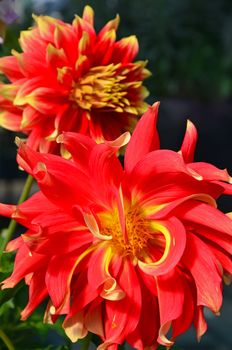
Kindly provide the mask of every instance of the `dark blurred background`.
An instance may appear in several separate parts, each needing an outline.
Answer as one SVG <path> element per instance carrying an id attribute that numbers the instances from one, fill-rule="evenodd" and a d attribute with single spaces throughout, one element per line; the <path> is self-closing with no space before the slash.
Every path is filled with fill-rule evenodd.
<path id="1" fill-rule="evenodd" d="M 232 175 L 232 159 L 231 154 L 232 146 L 232 0 L 144 0 L 140 1 L 132 0 L 97 0 L 93 1 L 71 0 L 16 0 L 16 7 L 19 17 L 16 23 L 9 26 L 4 44 L 0 48 L 0 55 L 9 55 L 12 48 L 18 49 L 17 41 L 20 29 L 25 29 L 32 24 L 31 13 L 42 14 L 49 14 L 67 21 L 72 21 L 75 13 L 81 15 L 84 5 L 89 4 L 95 9 L 96 29 L 100 28 L 119 12 L 121 21 L 118 33 L 118 38 L 136 33 L 140 44 L 138 59 L 149 59 L 148 67 L 154 75 L 145 82 L 150 91 L 149 104 L 161 99 L 159 126 L 162 147 L 178 150 L 184 134 L 187 118 L 191 119 L 197 126 L 199 133 L 199 141 L 195 160 L 211 162 L 221 168 L 227 167 Z M 209 331 L 198 346 L 194 340 L 193 333 L 183 337 L 177 343 L 182 349 L 227 350 L 232 350 L 232 302 L 231 289 L 227 288 L 224 308 L 220 320 L 207 313 Z M 0 201 L 14 201 L 20 189 L 23 173 L 18 171 L 15 161 L 16 148 L 13 143 L 15 135 L 2 129 L 0 135 Z M 232 211 L 232 199 L 223 198 L 219 204 L 224 211 Z"/>

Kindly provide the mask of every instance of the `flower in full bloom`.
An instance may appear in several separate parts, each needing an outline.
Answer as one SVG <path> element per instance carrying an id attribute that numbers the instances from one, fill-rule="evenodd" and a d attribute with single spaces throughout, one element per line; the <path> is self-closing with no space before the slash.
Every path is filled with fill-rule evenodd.
<path id="1" fill-rule="evenodd" d="M 82 338 L 90 331 L 100 336 L 103 342 L 98 349 L 115 348 L 125 340 L 135 348 L 141 350 L 148 347 L 155 350 L 158 344 L 170 347 L 178 335 L 184 332 L 194 323 L 199 339 L 208 328 L 202 311 L 206 307 L 218 314 L 222 301 L 222 278 L 232 274 L 232 218 L 216 208 L 216 199 L 222 194 L 231 194 L 231 179 L 226 170 L 221 170 L 210 164 L 202 162 L 192 162 L 197 136 L 195 126 L 189 121 L 181 148 L 179 152 L 159 148 L 159 138 L 156 127 L 158 104 L 156 102 L 143 116 L 138 123 L 130 140 L 130 133 L 125 133 L 115 140 L 97 144 L 88 136 L 69 132 L 61 134 L 57 139 L 73 157 L 71 161 L 56 155 L 36 152 L 19 140 L 18 163 L 38 181 L 40 191 L 18 206 L 0 204 L 0 213 L 5 216 L 12 217 L 27 228 L 26 232 L 8 244 L 7 251 L 17 250 L 13 274 L 3 282 L 3 288 L 14 287 L 23 278 L 29 286 L 29 301 L 22 313 L 22 319 L 26 319 L 42 300 L 47 297 L 49 301 L 45 315 L 45 320 L 54 322 L 61 314 L 66 315 L 62 326 L 72 341 Z M 118 148 L 128 143 L 123 168 L 116 155 Z M 172 336 L 166 335 L 172 327 Z"/>
<path id="2" fill-rule="evenodd" d="M 22 32 L 19 40 L 22 52 L 12 51 L 12 56 L 0 58 L 0 70 L 9 79 L 9 83 L 1 85 L 1 92 L 6 95 L 3 89 L 7 90 L 9 104 L 16 110 L 16 114 L 9 118 L 8 109 L 0 111 L 0 125 L 11 130 L 23 132 L 28 134 L 28 144 L 34 148 L 46 152 L 54 152 L 55 142 L 56 137 L 63 131 L 73 131 L 89 135 L 98 142 L 104 139 L 113 140 L 126 130 L 132 129 L 137 119 L 148 107 L 144 100 L 148 93 L 142 81 L 151 74 L 145 67 L 147 62 L 143 61 L 133 62 L 138 50 L 138 42 L 135 36 L 130 36 L 116 41 L 116 32 L 119 22 L 119 16 L 109 22 L 96 34 L 94 27 L 94 14 L 91 7 L 86 6 L 83 13 L 83 17 L 76 16 L 72 24 L 65 23 L 60 20 L 47 16 L 34 16 L 36 25 L 28 30 Z"/>

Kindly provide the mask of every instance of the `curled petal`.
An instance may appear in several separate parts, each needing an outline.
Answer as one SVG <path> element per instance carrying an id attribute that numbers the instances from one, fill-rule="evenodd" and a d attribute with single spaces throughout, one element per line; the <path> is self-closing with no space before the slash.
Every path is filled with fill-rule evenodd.
<path id="1" fill-rule="evenodd" d="M 78 339 L 82 339 L 86 336 L 88 332 L 84 325 L 84 318 L 83 311 L 81 311 L 64 320 L 62 326 L 64 329 L 66 334 L 70 340 L 74 343 L 78 341 Z"/>
<path id="2" fill-rule="evenodd" d="M 112 240 L 112 236 L 110 235 L 103 235 L 101 234 L 96 220 L 93 215 L 94 214 L 89 213 L 85 213 L 83 214 L 85 222 L 90 231 L 93 235 L 95 237 L 102 240 Z"/>
<path id="3" fill-rule="evenodd" d="M 142 271 L 150 275 L 155 276 L 163 275 L 167 273 L 175 267 L 181 258 L 183 254 L 185 248 L 186 242 L 186 234 L 185 229 L 183 225 L 177 218 L 172 218 L 168 221 L 156 221 L 152 223 L 152 226 L 155 231 L 160 232 L 164 236 L 165 240 L 165 248 L 162 257 L 158 261 L 154 262 L 146 262 L 139 260 L 138 265 Z M 155 239 L 155 233 L 154 235 L 154 241 Z"/>
<path id="4" fill-rule="evenodd" d="M 109 271 L 112 259 L 114 255 L 111 247 L 107 248 L 103 246 L 92 254 L 89 262 L 90 266 L 88 272 L 88 278 L 90 285 L 94 288 L 100 288 L 100 296 L 105 299 L 110 300 L 120 300 L 125 297 L 125 293 L 119 286 L 115 278 L 117 276 L 112 276 Z M 120 257 L 117 261 L 117 265 L 119 266 L 121 265 L 121 261 Z"/>

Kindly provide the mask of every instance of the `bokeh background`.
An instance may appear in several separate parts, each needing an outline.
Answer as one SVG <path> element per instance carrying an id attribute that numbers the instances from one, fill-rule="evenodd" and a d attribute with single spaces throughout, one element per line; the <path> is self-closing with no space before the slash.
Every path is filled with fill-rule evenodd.
<path id="1" fill-rule="evenodd" d="M 25 29 L 32 25 L 31 13 L 42 14 L 48 14 L 71 22 L 75 14 L 82 14 L 83 7 L 88 4 L 94 8 L 96 26 L 97 30 L 118 13 L 122 17 L 118 33 L 118 38 L 136 33 L 140 44 L 138 59 L 149 59 L 148 67 L 154 75 L 145 82 L 150 91 L 149 104 L 160 99 L 161 103 L 158 125 L 161 137 L 161 147 L 179 150 L 188 118 L 196 124 L 199 132 L 199 139 L 196 160 L 210 162 L 221 168 L 227 168 L 232 175 L 232 14 L 232 0 L 92 0 L 87 1 L 77 0 L 15 0 L 16 8 L 19 17 L 17 21 L 8 27 L 4 44 L 0 46 L 0 55 L 9 55 L 12 48 L 19 49 L 18 38 L 20 30 Z M 208 313 L 206 314 L 209 326 L 208 332 L 203 338 L 200 344 L 197 344 L 193 330 L 178 339 L 177 344 L 177 349 L 196 350 L 232 350 L 232 296 L 231 287 L 225 287 L 225 300 L 220 319 Z M 24 173 L 18 170 L 15 160 L 16 148 L 14 144 L 14 134 L 5 130 L 0 130 L 0 201 L 15 202 L 21 189 Z M 16 330 L 23 337 L 26 331 L 29 343 L 26 348 L 18 341 L 16 349 L 77 349 L 76 345 L 72 346 L 64 339 L 62 334 L 55 333 L 48 328 L 43 328 L 40 323 L 41 316 L 38 312 L 31 320 L 26 328 L 18 325 L 16 321 Z M 5 318 L 3 325 L 10 333 L 9 319 L 11 315 L 10 310 L 15 314 L 15 305 L 12 304 L 11 309 L 3 310 L 0 306 L 0 318 Z M 232 210 L 232 200 L 224 197 L 219 203 L 222 210 L 226 212 Z M 19 304 L 25 302 L 25 292 L 20 292 L 17 296 Z M 2 316 L 8 312 L 8 316 Z M 0 224 L 4 226 L 3 220 Z"/>

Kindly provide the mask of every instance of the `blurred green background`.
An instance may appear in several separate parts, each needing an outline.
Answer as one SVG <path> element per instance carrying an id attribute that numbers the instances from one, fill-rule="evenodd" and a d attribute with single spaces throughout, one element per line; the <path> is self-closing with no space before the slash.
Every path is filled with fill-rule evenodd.
<path id="1" fill-rule="evenodd" d="M 232 174 L 232 161 L 231 156 L 232 144 L 232 0 L 120 0 L 65 0 L 15 0 L 16 11 L 20 17 L 14 24 L 8 26 L 4 44 L 0 46 L 0 55 L 9 55 L 12 48 L 19 49 L 18 43 L 19 31 L 32 25 L 31 13 L 48 14 L 70 22 L 76 14 L 81 15 L 84 5 L 89 4 L 94 8 L 96 28 L 99 29 L 119 12 L 121 19 L 117 38 L 134 34 L 138 37 L 140 48 L 138 59 L 149 59 L 148 67 L 154 75 L 145 82 L 150 91 L 149 103 L 162 100 L 158 125 L 160 130 L 162 146 L 179 150 L 188 117 L 196 124 L 199 131 L 199 139 L 196 160 L 209 161 L 222 168 L 227 167 Z M 16 341 L 16 349 L 60 349 L 58 343 L 65 349 L 76 349 L 69 342 L 49 328 L 41 325 L 42 311 L 38 311 L 28 323 L 19 323 L 19 309 L 25 305 L 25 290 L 22 286 L 21 294 L 17 294 L 16 305 L 11 299 L 0 308 L 1 327 Z M 217 319 L 208 313 L 209 331 L 200 344 L 196 344 L 195 336 L 192 331 L 177 342 L 179 349 L 194 350 L 232 350 L 231 323 L 232 308 L 231 289 L 225 290 L 225 302 L 221 318 Z M 16 148 L 14 144 L 15 134 L 1 129 L 0 134 L 0 201 L 15 202 L 21 187 L 19 180 L 24 174 L 18 170 L 15 160 Z M 231 199 L 223 198 L 219 204 L 224 211 L 231 211 L 232 205 Z M 0 342 L 0 350 L 5 348 Z M 11 261 L 6 259 L 6 265 Z"/>

